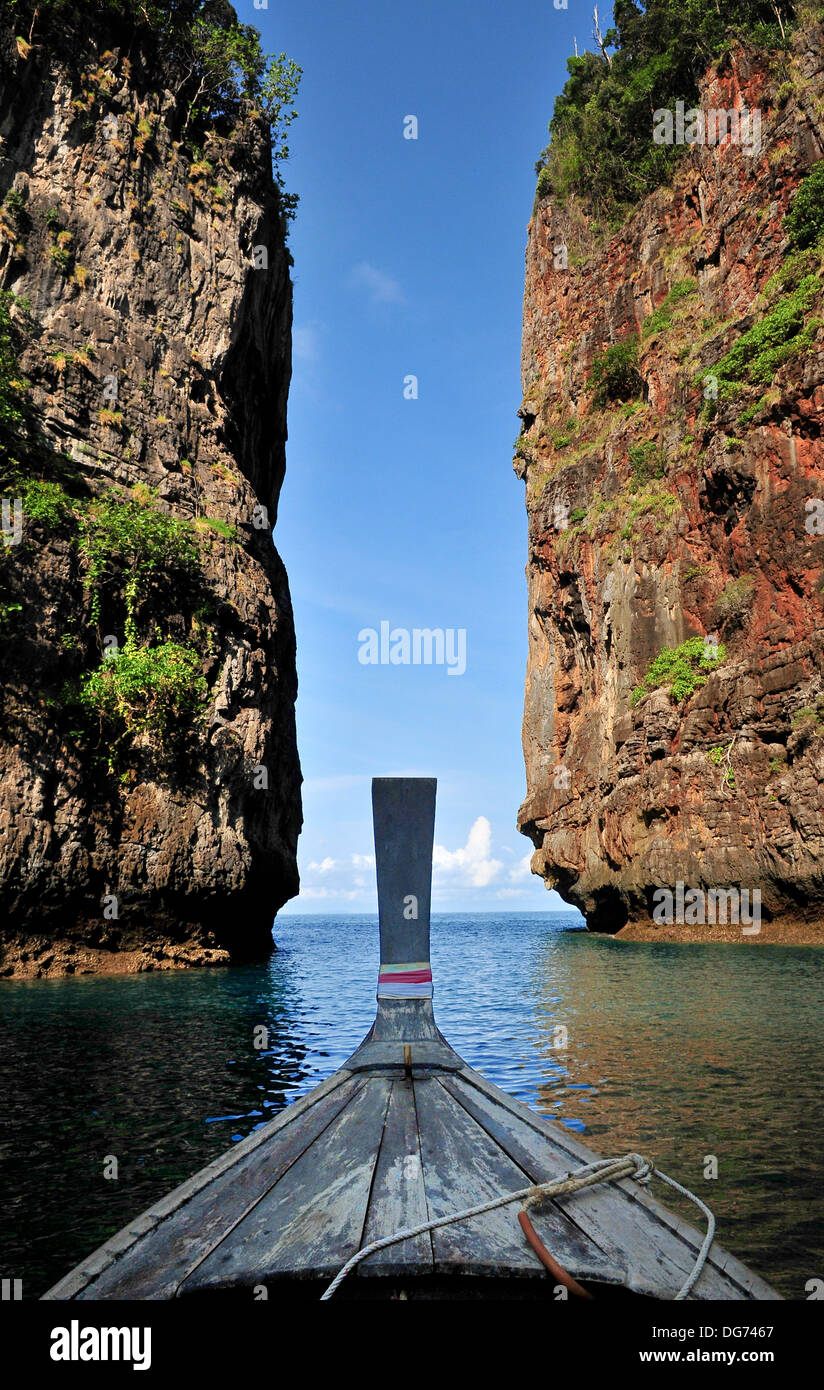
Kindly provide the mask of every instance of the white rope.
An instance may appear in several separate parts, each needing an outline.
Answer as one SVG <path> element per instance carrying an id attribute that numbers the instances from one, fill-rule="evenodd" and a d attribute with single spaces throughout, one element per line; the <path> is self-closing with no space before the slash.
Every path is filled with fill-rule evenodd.
<path id="1" fill-rule="evenodd" d="M 708 1256 L 714 1237 L 716 1224 L 714 1214 L 703 1201 L 687 1188 L 654 1167 L 653 1174 L 667 1185 L 691 1200 L 700 1209 L 707 1219 L 707 1232 L 692 1271 L 687 1280 L 675 1296 L 675 1301 L 680 1301 L 685 1299 L 691 1291 L 698 1279 Z"/>
<path id="2" fill-rule="evenodd" d="M 563 1178 L 528 1187 L 478 1205 L 400 1231 L 370 1243 L 351 1257 L 335 1276 L 321 1297 L 321 1301 L 329 1300 L 346 1277 L 360 1262 L 381 1249 L 439 1228 L 480 1215 L 522 1199 L 526 1208 L 542 1198 L 566 1195 L 603 1182 L 616 1181 L 624 1177 L 632 1177 L 640 1183 L 647 1183 L 652 1175 L 692 1200 L 704 1213 L 708 1222 L 707 1233 L 689 1277 L 675 1296 L 675 1302 L 685 1299 L 694 1286 L 706 1262 L 715 1233 L 715 1218 L 709 1208 L 693 1193 L 655 1168 L 652 1161 L 631 1151 L 622 1158 L 605 1159 L 586 1165 Z"/>

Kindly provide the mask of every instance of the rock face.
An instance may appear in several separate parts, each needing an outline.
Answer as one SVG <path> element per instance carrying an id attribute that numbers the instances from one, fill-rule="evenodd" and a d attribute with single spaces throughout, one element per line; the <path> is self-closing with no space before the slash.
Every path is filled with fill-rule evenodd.
<path id="1" fill-rule="evenodd" d="M 786 212 L 802 179 L 824 153 L 824 38 L 817 26 L 796 35 L 791 60 L 780 65 L 745 49 L 706 75 L 701 108 L 761 110 L 761 150 L 748 154 L 734 141 L 688 149 L 673 182 L 648 198 L 619 232 L 598 243 L 581 210 L 539 202 L 528 230 L 522 372 L 524 395 L 515 469 L 525 479 L 529 529 L 529 649 L 523 734 L 528 789 L 518 823 L 536 846 L 532 869 L 584 913 L 590 929 L 650 936 L 657 888 L 745 888 L 761 890 L 763 931 L 749 940 L 813 939 L 824 912 L 824 631 L 824 539 L 816 499 L 824 499 L 824 347 L 820 250 L 808 250 L 782 284 L 770 279 L 790 263 Z M 819 277 L 805 300 L 806 329 L 769 370 L 728 390 L 722 358 L 777 308 L 776 342 L 793 335 L 778 321 L 802 273 Z M 632 698 L 656 655 L 693 637 L 717 638 L 724 659 L 708 665 L 706 682 L 681 701 L 664 685 Z M 635 340 L 639 378 L 597 408 L 592 362 L 609 344 Z M 741 940 L 741 930 L 699 927 L 695 935 Z"/>
<path id="2" fill-rule="evenodd" d="M 0 644 L 4 709 L 0 726 L 0 876 L 3 911 L 0 972 L 8 976 L 104 969 L 148 969 L 262 956 L 271 951 L 273 914 L 297 889 L 296 844 L 301 822 L 299 766 L 294 735 L 295 645 L 287 575 L 270 539 L 285 465 L 286 405 L 291 366 L 291 285 L 279 195 L 272 176 L 267 127 L 249 104 L 230 130 L 210 134 L 194 156 L 186 140 L 186 108 L 134 36 L 69 34 L 67 45 L 19 43 L 0 27 L 0 286 L 18 298 L 7 301 L 27 399 L 29 445 L 35 440 L 46 505 L 22 507 L 22 536 L 12 536 L 17 482 L 2 482 L 6 500 Z M 170 755 L 147 728 L 129 738 L 77 708 L 72 692 L 115 641 L 122 649 L 129 574 L 107 576 L 94 607 L 84 528 L 102 498 L 111 497 L 182 521 L 197 547 L 197 572 L 186 588 L 155 574 L 137 607 L 138 645 L 168 639 L 196 651 L 207 697 Z"/>

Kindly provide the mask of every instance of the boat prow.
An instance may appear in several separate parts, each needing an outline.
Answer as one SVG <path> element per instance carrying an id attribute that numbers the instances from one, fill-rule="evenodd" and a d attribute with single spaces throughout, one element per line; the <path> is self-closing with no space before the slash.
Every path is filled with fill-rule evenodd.
<path id="1" fill-rule="evenodd" d="M 434 1020 L 429 964 L 429 910 L 435 783 L 430 779 L 378 779 L 373 785 L 381 937 L 377 1019 L 366 1039 L 339 1071 L 126 1226 L 44 1295 L 48 1299 L 161 1299 L 229 1296 L 277 1299 L 318 1298 L 347 1264 L 373 1245 L 335 1292 L 335 1298 L 481 1298 L 554 1299 L 579 1296 L 672 1299 L 683 1293 L 695 1300 L 775 1300 L 779 1295 L 735 1258 L 662 1205 L 633 1175 L 603 1180 L 595 1172 L 579 1190 L 523 1195 L 604 1162 L 568 1130 L 539 1116 L 467 1066 L 441 1035 Z M 517 1217 L 526 1200 L 535 1241 L 530 1244 Z"/>

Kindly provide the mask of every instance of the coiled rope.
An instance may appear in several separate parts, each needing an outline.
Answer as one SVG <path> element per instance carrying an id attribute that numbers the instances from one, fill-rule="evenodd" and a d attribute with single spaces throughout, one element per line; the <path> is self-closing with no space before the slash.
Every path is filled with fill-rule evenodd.
<path id="1" fill-rule="evenodd" d="M 676 1294 L 674 1301 L 684 1300 L 692 1290 L 705 1265 L 715 1234 L 715 1217 L 704 1202 L 688 1189 L 656 1168 L 652 1161 L 637 1153 L 629 1152 L 624 1157 L 601 1160 L 576 1170 L 563 1178 L 528 1187 L 489 1201 L 400 1231 L 370 1243 L 361 1249 L 344 1264 L 321 1296 L 321 1301 L 329 1301 L 349 1273 L 362 1261 L 379 1250 L 430 1231 L 480 1215 L 519 1200 L 523 1201 L 525 1210 L 543 1198 L 567 1195 L 594 1185 L 630 1177 L 644 1185 L 653 1176 L 692 1201 L 707 1218 L 707 1232 L 689 1276 Z"/>

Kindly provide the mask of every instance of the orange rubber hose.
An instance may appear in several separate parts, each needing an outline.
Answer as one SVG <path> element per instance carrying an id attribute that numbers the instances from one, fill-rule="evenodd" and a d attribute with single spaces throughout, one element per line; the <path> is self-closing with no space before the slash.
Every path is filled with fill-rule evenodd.
<path id="1" fill-rule="evenodd" d="M 526 1211 L 522 1209 L 518 1215 L 518 1221 L 530 1246 L 546 1268 L 558 1282 L 567 1288 L 574 1296 L 585 1299 L 592 1299 L 592 1295 L 577 1282 L 550 1254 L 537 1234 Z"/>

